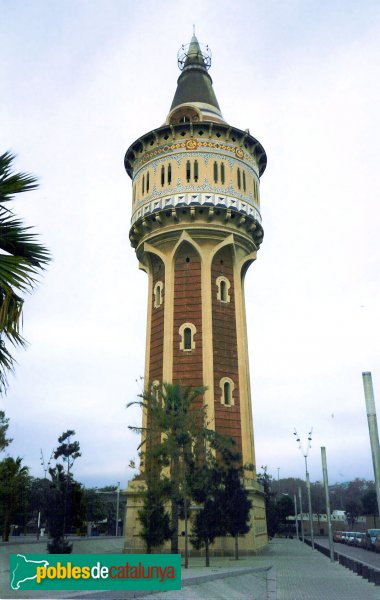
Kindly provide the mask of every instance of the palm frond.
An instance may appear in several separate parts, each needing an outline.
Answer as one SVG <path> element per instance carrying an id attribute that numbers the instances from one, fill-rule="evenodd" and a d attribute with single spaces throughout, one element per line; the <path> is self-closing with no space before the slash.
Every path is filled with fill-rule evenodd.
<path id="1" fill-rule="evenodd" d="M 33 228 L 24 226 L 21 220 L 16 219 L 12 211 L 7 210 L 0 206 L 0 248 L 7 253 L 18 257 L 23 258 L 36 268 L 43 269 L 43 265 L 50 261 L 50 256 L 48 250 L 42 245 L 38 243 L 36 234 L 31 231 Z"/>
<path id="2" fill-rule="evenodd" d="M 37 179 L 32 175 L 25 173 L 20 173 L 12 174 L 12 164 L 15 158 L 15 155 L 8 151 L 0 155 L 0 203 L 11 201 L 14 197 L 15 194 L 33 190 L 38 187 Z"/>
<path id="3" fill-rule="evenodd" d="M 32 291 L 38 280 L 38 276 L 51 259 L 49 252 L 43 245 L 39 243 L 37 235 L 33 232 L 31 227 L 26 227 L 14 214 L 10 209 L 4 207 L 4 203 L 13 200 L 16 194 L 32 190 L 38 187 L 37 179 L 33 176 L 25 173 L 12 173 L 12 165 L 15 157 L 11 152 L 5 152 L 0 157 L 0 395 L 7 389 L 7 372 L 13 370 L 15 361 L 5 344 L 4 337 L 15 346 L 25 346 L 27 341 L 21 336 L 23 299 L 19 294 Z"/>

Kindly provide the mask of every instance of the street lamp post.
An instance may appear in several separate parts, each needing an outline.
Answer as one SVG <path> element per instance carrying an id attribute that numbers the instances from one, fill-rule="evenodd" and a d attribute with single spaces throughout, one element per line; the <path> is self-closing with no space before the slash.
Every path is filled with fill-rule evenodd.
<path id="1" fill-rule="evenodd" d="M 304 542 L 304 528 L 303 521 L 302 494 L 301 488 L 299 485 L 298 490 L 299 500 L 300 512 L 301 530 L 301 534 L 302 542 Z"/>
<path id="2" fill-rule="evenodd" d="M 326 458 L 326 448 L 321 446 L 321 452 L 323 475 L 323 479 L 325 491 L 326 505 L 326 509 L 328 524 L 328 532 L 329 540 L 330 556 L 331 562 L 334 562 L 334 551 L 332 529 L 331 516 L 329 491 L 328 484 L 327 459 Z"/>
<path id="3" fill-rule="evenodd" d="M 120 482 L 118 482 L 117 489 L 117 496 L 116 515 L 116 528 L 115 533 L 116 537 L 118 535 L 119 517 L 119 510 L 120 492 Z"/>
<path id="4" fill-rule="evenodd" d="M 297 505 L 296 494 L 294 494 L 294 506 L 295 518 L 296 532 L 296 536 L 297 540 L 299 538 L 298 527 L 298 520 Z"/>
<path id="5" fill-rule="evenodd" d="M 306 483 L 308 498 L 309 522 L 312 549 L 314 549 L 314 538 L 313 523 L 312 512 L 311 495 L 309 475 L 308 470 L 307 459 L 309 451 L 311 447 L 312 435 L 312 427 L 308 435 L 308 442 L 307 447 L 305 452 L 300 439 L 295 428 L 293 435 L 297 436 L 296 437 L 296 441 L 298 442 L 300 451 L 304 457 L 305 463 L 306 479 Z"/>

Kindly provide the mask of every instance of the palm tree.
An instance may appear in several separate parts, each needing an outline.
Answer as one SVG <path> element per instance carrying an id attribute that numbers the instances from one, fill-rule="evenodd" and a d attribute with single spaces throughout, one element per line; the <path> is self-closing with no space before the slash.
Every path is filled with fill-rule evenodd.
<path id="1" fill-rule="evenodd" d="M 12 521 L 12 517 L 16 514 L 19 507 L 23 491 L 27 485 L 28 481 L 28 474 L 29 470 L 27 466 L 22 466 L 22 458 L 18 457 L 15 459 L 11 457 L 7 457 L 0 462 L 0 514 L 2 522 L 2 541 L 8 541 L 10 532 L 10 526 Z"/>
<path id="2" fill-rule="evenodd" d="M 142 434 L 143 439 L 141 446 L 146 447 L 142 453 L 144 460 L 147 485 L 156 478 L 151 476 L 157 472 L 158 479 L 161 467 L 169 467 L 171 483 L 170 495 L 171 509 L 171 553 L 178 554 L 178 537 L 179 507 L 183 499 L 186 504 L 186 499 L 180 489 L 182 481 L 186 479 L 184 472 L 186 465 L 191 459 L 193 447 L 203 443 L 208 435 L 213 433 L 206 428 L 205 424 L 206 420 L 205 407 L 200 399 L 204 393 L 206 388 L 202 387 L 194 387 L 164 382 L 158 385 L 149 384 L 145 392 L 140 396 L 141 400 L 129 403 L 127 407 L 136 404 L 140 405 L 147 414 L 147 428 L 129 426 L 130 430 Z"/>
<path id="3" fill-rule="evenodd" d="M 13 370 L 15 361 L 5 343 L 6 339 L 14 346 L 25 346 L 26 342 L 20 333 L 22 321 L 23 294 L 32 291 L 37 282 L 37 276 L 51 259 L 48 250 L 42 245 L 38 243 L 36 234 L 31 232 L 31 228 L 24 225 L 5 204 L 14 199 L 16 194 L 37 189 L 38 183 L 34 176 L 24 173 L 12 173 L 12 164 L 15 157 L 11 152 L 6 152 L 0 156 L 0 394 L 5 392 L 7 385 L 7 371 Z"/>

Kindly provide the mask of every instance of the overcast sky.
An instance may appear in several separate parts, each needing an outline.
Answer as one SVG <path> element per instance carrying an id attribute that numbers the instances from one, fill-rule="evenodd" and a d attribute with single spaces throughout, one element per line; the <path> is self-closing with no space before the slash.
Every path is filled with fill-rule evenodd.
<path id="1" fill-rule="evenodd" d="M 330 482 L 373 476 L 361 372 L 372 371 L 378 407 L 380 396 L 380 207 L 379 139 L 380 135 L 380 4 L 375 0 L 299 0 L 231 1 L 35 0 L 0 0 L 1 70 L 0 150 L 17 152 L 16 168 L 37 175 L 41 188 L 16 200 L 15 212 L 36 229 L 54 257 L 38 288 L 25 302 L 24 334 L 30 343 L 28 350 L 16 353 L 18 365 L 6 397 L 0 403 L 11 421 L 10 434 L 15 439 L 8 452 L 22 457 L 34 476 L 44 476 L 39 458 L 41 447 L 46 461 L 64 429 L 75 429 L 83 452 L 75 467 L 76 478 L 88 485 L 125 484 L 133 474 L 127 465 L 137 454 L 138 439 L 126 426 L 139 423 L 139 411 L 125 408 L 139 394 L 144 366 L 147 291 L 147 277 L 139 269 L 128 235 L 131 212 L 131 184 L 123 166 L 124 152 L 138 136 L 164 123 L 176 88 L 178 47 L 190 41 L 194 22 L 199 41 L 210 45 L 214 57 L 210 73 L 224 118 L 232 125 L 249 130 L 265 147 L 269 163 L 261 181 L 261 205 L 265 237 L 257 259 L 247 275 L 246 293 L 257 470 L 264 464 L 274 477 L 304 476 L 304 464 L 293 434 L 294 426 L 305 441 L 311 425 L 314 429 L 309 463 L 311 480 L 321 480 L 320 446 L 326 445 Z"/>

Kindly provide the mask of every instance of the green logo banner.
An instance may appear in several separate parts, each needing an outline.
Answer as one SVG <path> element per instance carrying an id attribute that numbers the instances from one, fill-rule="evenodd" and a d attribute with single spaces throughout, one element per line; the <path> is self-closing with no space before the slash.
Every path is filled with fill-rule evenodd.
<path id="1" fill-rule="evenodd" d="M 165 591 L 181 589 L 181 556 L 177 554 L 153 554 L 149 555 L 133 554 L 76 554 L 72 555 L 62 554 L 12 554 L 10 558 L 10 589 L 15 590 L 149 590 Z"/>

